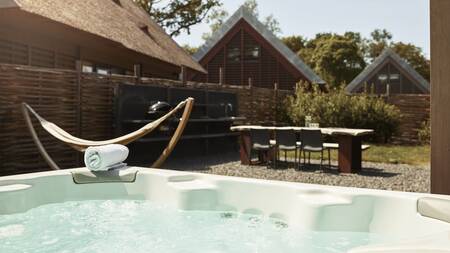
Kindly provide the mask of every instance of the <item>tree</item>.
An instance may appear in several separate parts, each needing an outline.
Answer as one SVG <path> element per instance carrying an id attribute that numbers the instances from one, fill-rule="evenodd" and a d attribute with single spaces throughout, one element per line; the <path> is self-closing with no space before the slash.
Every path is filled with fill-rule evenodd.
<path id="1" fill-rule="evenodd" d="M 187 44 L 183 45 L 182 47 L 189 55 L 193 55 L 197 52 L 199 48 L 198 47 L 194 47 Z"/>
<path id="2" fill-rule="evenodd" d="M 408 43 L 407 44 L 400 42 L 391 44 L 391 48 L 410 65 L 420 74 L 427 80 L 430 81 L 430 61 L 424 57 L 422 49 L 412 44 Z"/>
<path id="3" fill-rule="evenodd" d="M 305 48 L 305 46 L 306 42 L 308 41 L 301 36 L 292 35 L 294 36 L 289 36 L 281 38 L 281 39 L 285 45 L 293 51 L 293 52 L 298 53 L 301 49 Z"/>
<path id="4" fill-rule="evenodd" d="M 367 57 L 372 61 L 382 53 L 382 51 L 392 43 L 392 38 L 393 38 L 392 34 L 385 29 L 381 30 L 379 29 L 375 29 L 371 34 L 371 39 L 367 39 Z"/>
<path id="5" fill-rule="evenodd" d="M 329 33 L 319 33 L 315 38 L 310 40 L 306 43 L 304 48 L 300 50 L 298 54 L 332 87 L 337 87 L 344 83 L 346 84 L 350 82 L 365 68 L 366 64 L 364 60 L 364 54 L 360 47 L 358 37 L 353 35 L 341 35 Z"/>
<path id="6" fill-rule="evenodd" d="M 279 24 L 278 20 L 272 14 L 268 16 L 264 18 L 263 18 L 262 22 L 266 27 L 271 32 L 276 35 L 279 35 L 282 31 Z M 242 6 L 246 7 L 258 20 L 260 16 L 259 13 L 258 4 L 256 0 L 246 0 Z"/>
<path id="7" fill-rule="evenodd" d="M 256 0 L 246 0 L 243 5 L 245 7 L 258 19 L 259 19 L 259 15 L 258 4 Z"/>
<path id="8" fill-rule="evenodd" d="M 280 27 L 279 21 L 275 18 L 273 14 L 268 15 L 270 16 L 265 17 L 263 23 L 269 31 L 270 31 L 275 35 L 277 36 L 281 34 L 282 32 L 281 28 Z"/>
<path id="9" fill-rule="evenodd" d="M 229 16 L 229 14 L 226 10 L 222 8 L 223 9 L 217 9 L 213 11 L 209 16 L 206 21 L 210 24 L 210 32 L 202 34 L 202 38 L 205 40 L 208 40 L 214 32 L 218 30 Z M 266 27 L 266 28 L 276 35 L 279 35 L 282 31 L 279 23 L 277 19 L 272 15 L 266 17 L 261 21 Z M 256 0 L 246 0 L 243 5 L 245 7 L 259 20 L 259 15 L 258 4 Z"/>
<path id="10" fill-rule="evenodd" d="M 203 33 L 202 38 L 205 41 L 209 39 L 212 35 L 215 32 L 222 26 L 229 14 L 225 9 L 219 8 L 221 9 L 216 9 L 212 11 L 212 12 L 206 20 L 206 22 L 210 24 L 210 28 L 211 32 Z"/>
<path id="11" fill-rule="evenodd" d="M 392 34 L 384 29 L 382 30 L 378 29 L 371 33 L 371 39 L 367 39 L 367 56 L 370 62 L 372 61 L 382 53 L 385 48 L 391 48 L 395 52 L 401 57 L 407 61 L 412 67 L 428 81 L 430 80 L 430 62 L 424 55 L 422 49 L 410 43 L 394 42 Z"/>
<path id="12" fill-rule="evenodd" d="M 170 36 L 176 36 L 185 31 L 189 34 L 192 26 L 202 22 L 203 20 L 207 18 L 210 11 L 222 6 L 221 0 L 148 0 L 133 0 L 148 12 L 153 19 L 162 27 L 163 27 Z"/>

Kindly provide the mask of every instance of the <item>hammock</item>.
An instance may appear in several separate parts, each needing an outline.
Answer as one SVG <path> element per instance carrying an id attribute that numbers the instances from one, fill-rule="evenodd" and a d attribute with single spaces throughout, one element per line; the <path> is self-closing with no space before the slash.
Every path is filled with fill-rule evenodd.
<path id="1" fill-rule="evenodd" d="M 135 131 L 120 137 L 108 140 L 98 141 L 87 140 L 78 138 L 70 134 L 55 124 L 46 120 L 39 115 L 32 107 L 25 103 L 22 103 L 22 112 L 25 118 L 26 124 L 39 151 L 49 166 L 54 170 L 59 170 L 59 167 L 48 154 L 38 137 L 31 120 L 29 112 L 30 112 L 36 117 L 40 124 L 47 132 L 60 141 L 68 145 L 74 149 L 81 152 L 85 151 L 90 146 L 98 146 L 110 144 L 119 144 L 126 145 L 140 138 L 158 128 L 159 125 L 172 116 L 179 110 L 184 107 L 183 113 L 174 134 L 158 159 L 158 160 L 153 163 L 152 167 L 159 168 L 169 156 L 180 138 L 186 126 L 193 107 L 194 99 L 192 98 L 188 98 L 180 103 L 173 109 L 163 116 Z"/>

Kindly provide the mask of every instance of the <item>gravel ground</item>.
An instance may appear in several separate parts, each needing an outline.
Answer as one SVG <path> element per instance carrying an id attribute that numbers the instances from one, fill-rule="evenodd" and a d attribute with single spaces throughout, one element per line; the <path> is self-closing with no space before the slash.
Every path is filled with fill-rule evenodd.
<path id="1" fill-rule="evenodd" d="M 230 176 L 254 178 L 275 180 L 341 186 L 366 188 L 413 192 L 429 192 L 430 179 L 430 171 L 429 167 L 421 167 L 402 164 L 388 164 L 364 162 L 362 171 L 356 174 L 341 174 L 337 172 L 336 162 L 332 162 L 332 166 L 331 170 L 326 164 L 322 169 L 317 165 L 318 161 L 312 161 L 313 165 L 308 165 L 297 170 L 293 168 L 293 163 L 280 163 L 278 169 L 268 168 L 265 166 L 249 166 L 241 165 L 239 159 L 234 155 L 223 155 L 219 156 L 213 156 L 192 160 L 186 160 L 168 165 L 168 168 L 181 170 Z"/>

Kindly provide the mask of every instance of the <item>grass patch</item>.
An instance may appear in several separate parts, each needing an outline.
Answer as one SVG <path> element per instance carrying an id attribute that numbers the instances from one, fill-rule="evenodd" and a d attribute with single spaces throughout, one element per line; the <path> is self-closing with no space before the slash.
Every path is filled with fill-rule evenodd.
<path id="1" fill-rule="evenodd" d="M 419 165 L 429 165 L 430 161 L 430 146 L 428 145 L 411 146 L 393 145 L 377 145 L 371 144 L 371 148 L 363 152 L 363 161 L 371 162 L 384 163 L 402 164 Z M 337 150 L 331 150 L 331 156 L 332 160 L 337 160 Z M 311 153 L 311 159 L 320 159 L 320 153 Z M 293 157 L 295 153 L 291 152 L 288 156 Z M 325 159 L 327 159 L 327 153 L 325 150 L 324 155 Z"/>
<path id="2" fill-rule="evenodd" d="M 430 145 L 412 146 L 386 145 L 372 145 L 370 149 L 364 152 L 363 153 L 363 160 L 366 161 L 378 162 L 391 163 L 399 163 L 415 165 L 428 165 L 430 162 Z"/>

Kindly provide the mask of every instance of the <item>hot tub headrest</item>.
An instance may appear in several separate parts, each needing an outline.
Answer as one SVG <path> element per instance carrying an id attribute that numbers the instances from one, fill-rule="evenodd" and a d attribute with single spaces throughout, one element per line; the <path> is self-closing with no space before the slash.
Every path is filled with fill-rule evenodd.
<path id="1" fill-rule="evenodd" d="M 136 179 L 138 170 L 134 169 L 119 169 L 121 170 L 99 171 L 91 171 L 87 170 L 71 172 L 73 180 L 76 184 L 82 184 L 103 183 L 111 183 L 116 182 L 133 183 Z"/>
<path id="2" fill-rule="evenodd" d="M 418 199 L 417 208 L 418 212 L 423 216 L 439 220 L 450 223 L 450 199 L 439 198 L 429 197 L 425 197 Z"/>

